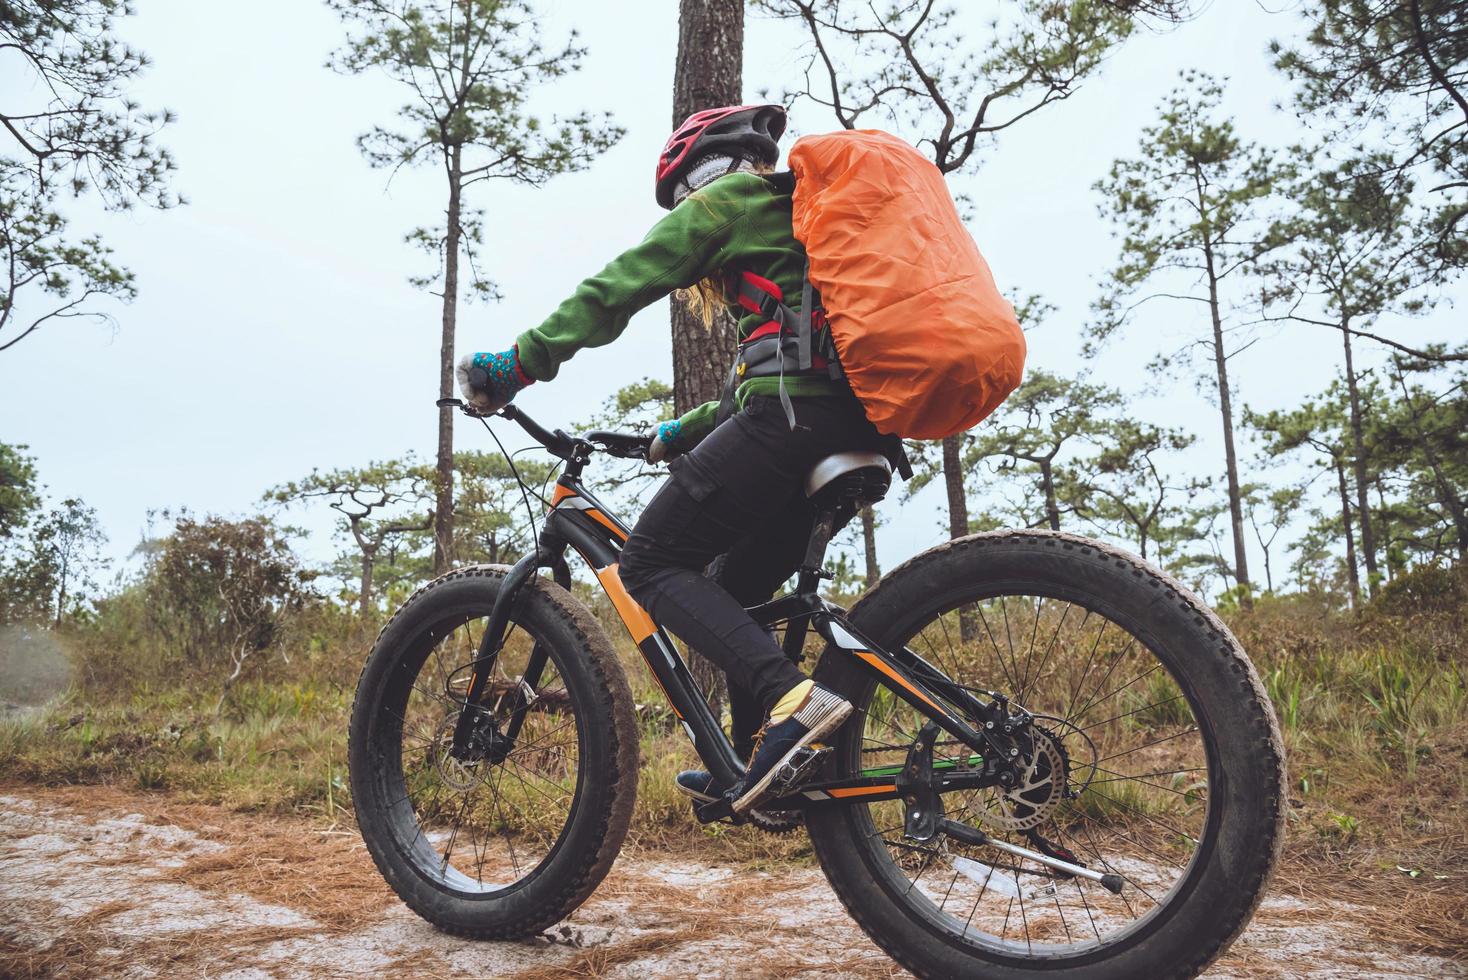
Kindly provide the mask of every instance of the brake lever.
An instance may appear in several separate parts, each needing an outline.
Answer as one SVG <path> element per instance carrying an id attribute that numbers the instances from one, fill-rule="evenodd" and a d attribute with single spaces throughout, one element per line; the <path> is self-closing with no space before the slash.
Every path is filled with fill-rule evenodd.
<path id="1" fill-rule="evenodd" d="M 503 408 L 491 413 L 482 413 L 474 409 L 472 405 L 458 398 L 439 398 L 434 403 L 439 409 L 448 408 L 457 409 L 470 418 L 481 419 L 492 417 L 508 417 Z"/>

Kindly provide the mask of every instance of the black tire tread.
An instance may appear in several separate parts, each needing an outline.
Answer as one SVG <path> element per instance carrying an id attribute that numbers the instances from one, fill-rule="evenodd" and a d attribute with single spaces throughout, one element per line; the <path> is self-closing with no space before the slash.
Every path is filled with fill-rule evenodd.
<path id="1" fill-rule="evenodd" d="M 1217 927 L 1206 940 L 1200 939 L 1195 959 L 1160 965 L 1150 976 L 1162 980 L 1181 980 L 1198 976 L 1238 938 L 1261 901 L 1283 845 L 1285 813 L 1284 807 L 1286 778 L 1283 741 L 1274 712 L 1270 708 L 1266 689 L 1240 644 L 1220 618 L 1181 582 L 1124 550 L 1077 535 L 1041 529 L 1025 529 L 977 533 L 936 545 L 894 568 L 853 606 L 849 616 L 860 626 L 863 611 L 880 607 L 885 589 L 890 593 L 902 579 L 985 550 L 1011 545 L 1095 554 L 1121 573 L 1143 579 L 1165 601 L 1180 608 L 1205 630 L 1216 652 L 1226 660 L 1243 696 L 1251 706 L 1251 737 L 1259 751 L 1273 760 L 1268 797 L 1264 802 L 1274 817 L 1267 825 L 1260 849 L 1268 859 L 1252 862 L 1251 875 L 1242 885 L 1248 901 L 1229 910 L 1221 909 Z M 851 902 L 833 878 L 833 888 L 845 908 L 866 934 L 897 962 L 918 976 L 925 976 L 924 965 L 912 952 L 888 939 L 880 921 L 858 902 Z"/>
<path id="2" fill-rule="evenodd" d="M 493 926 L 474 926 L 434 919 L 408 901 L 409 906 L 442 931 L 468 939 L 518 939 L 538 933 L 565 918 L 585 901 L 609 872 L 619 853 L 629 828 L 634 809 L 639 758 L 638 731 L 631 690 L 611 643 L 596 618 L 565 589 L 542 577 L 532 576 L 525 584 L 515 605 L 540 602 L 577 641 L 595 682 L 595 694 L 614 721 L 608 729 L 595 734 L 610 743 L 612 766 L 601 775 L 610 782 L 612 804 L 597 814 L 596 849 L 573 864 L 555 871 L 560 884 L 554 896 L 512 921 Z M 380 630 L 373 652 L 391 627 L 405 613 L 427 600 L 447 583 L 468 579 L 500 583 L 509 571 L 508 566 L 481 564 L 457 567 L 417 589 Z M 397 870 L 369 846 L 375 865 L 399 894 Z M 372 663 L 369 656 L 363 677 Z"/>

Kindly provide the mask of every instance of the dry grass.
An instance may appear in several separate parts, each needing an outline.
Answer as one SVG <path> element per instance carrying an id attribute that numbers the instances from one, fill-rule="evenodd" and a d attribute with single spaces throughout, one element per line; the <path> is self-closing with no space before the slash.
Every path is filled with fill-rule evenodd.
<path id="1" fill-rule="evenodd" d="M 1391 597 L 1355 616 L 1300 600 L 1268 600 L 1230 620 L 1270 685 L 1289 751 L 1289 836 L 1273 893 L 1297 899 L 1296 906 L 1260 913 L 1278 922 L 1345 922 L 1397 950 L 1463 959 L 1468 946 L 1468 657 L 1468 604 L 1454 592 L 1446 598 Z M 226 852 L 195 856 L 168 877 L 208 891 L 242 894 L 300 911 L 337 935 L 376 921 L 394 900 L 355 835 L 346 784 L 344 735 L 353 682 L 369 633 L 349 637 L 329 639 L 237 686 L 222 716 L 215 717 L 210 679 L 117 671 L 94 677 L 85 669 L 68 697 L 45 714 L 0 725 L 0 778 L 26 784 L 24 792 L 83 809 L 141 812 L 227 845 Z M 803 832 L 777 839 L 748 828 L 696 825 L 672 775 L 697 762 L 683 737 L 657 711 L 643 711 L 638 809 L 626 849 L 633 856 L 683 855 L 749 870 L 811 866 L 810 846 Z M 647 880 L 613 874 L 592 901 L 646 909 L 663 920 L 642 934 L 577 952 L 574 960 L 539 975 L 594 977 L 662 949 L 673 956 L 724 936 L 740 889 L 721 885 L 716 903 L 693 897 L 686 887 L 648 892 Z M 59 949 L 23 950 L 0 935 L 0 971 L 19 976 L 66 975 L 68 950 L 80 963 L 122 907 L 102 906 Z M 839 953 L 843 971 L 886 977 L 892 966 L 867 944 Z M 656 705 L 661 697 L 634 653 L 622 652 L 637 701 Z M 772 976 L 810 970 L 797 942 L 774 942 L 787 951 L 768 963 Z M 162 939 L 156 955 L 185 962 L 195 954 L 187 944 Z M 1253 970 L 1251 955 L 1228 959 L 1230 969 Z"/>
<path id="2" fill-rule="evenodd" d="M 166 796 L 95 787 L 17 788 L 13 790 L 46 806 L 63 807 L 95 819 L 139 814 L 150 824 L 178 826 L 227 849 L 188 857 L 181 868 L 160 867 L 154 880 L 180 883 L 226 900 L 242 894 L 312 919 L 306 926 L 258 926 L 130 935 L 118 917 L 143 908 L 139 900 L 107 899 L 69 922 L 64 937 L 46 948 L 30 947 L 0 930 L 0 975 L 21 977 L 106 975 L 125 962 L 174 975 L 267 963 L 266 949 L 287 939 L 334 937 L 335 943 L 384 921 L 384 911 L 394 901 L 353 834 L 322 831 L 312 820 L 241 814 L 199 804 L 179 804 Z M 771 978 L 835 973 L 863 977 L 893 977 L 901 971 L 857 931 L 812 872 L 744 873 L 679 882 L 664 875 L 662 866 L 621 862 L 563 932 L 574 944 L 582 929 L 611 925 L 610 936 L 517 975 L 530 980 L 603 977 L 644 961 L 670 968 L 734 956 L 752 957 L 740 975 Z M 1318 863 L 1286 860 L 1273 890 L 1276 900 L 1259 912 L 1259 925 L 1330 935 L 1369 935 L 1388 950 L 1462 957 L 1465 902 L 1459 880 L 1426 884 L 1395 872 L 1343 865 L 1330 875 Z M 1236 947 L 1221 964 L 1235 976 L 1279 977 L 1282 965 L 1272 951 L 1257 944 Z M 434 976 L 454 973 L 437 949 L 402 951 L 390 965 L 393 975 Z M 126 842 L 135 858 L 167 857 L 147 850 L 141 832 Z M 1361 968 L 1370 974 L 1370 959 L 1361 953 Z"/>
<path id="3" fill-rule="evenodd" d="M 251 926 L 230 929 L 159 933 L 141 937 L 127 937 L 108 927 L 109 919 L 144 907 L 135 900 L 114 900 L 68 922 L 65 932 L 49 945 L 39 946 L 22 943 L 17 937 L 0 933 L 0 976 L 18 978 L 48 978 L 85 980 L 116 974 L 121 963 L 134 967 L 145 965 L 170 976 L 200 975 L 232 966 L 252 966 L 255 961 L 252 952 L 290 938 L 303 938 L 317 931 L 307 927 Z M 59 907 L 54 914 L 61 917 Z"/>
<path id="4" fill-rule="evenodd" d="M 350 931 L 380 919 L 382 911 L 396 900 L 360 844 L 341 837 L 324 840 L 305 827 L 276 825 L 270 830 L 233 841 L 229 851 L 196 857 L 168 873 L 167 879 L 209 891 L 242 892 L 267 903 L 286 906 L 301 911 L 334 932 Z"/>
<path id="5" fill-rule="evenodd" d="M 324 828 L 305 818 L 273 818 L 267 820 L 206 805 L 180 803 L 162 794 L 139 794 L 103 787 L 65 787 L 41 791 L 29 786 L 17 790 L 27 796 L 107 817 L 140 812 L 150 823 L 179 827 L 225 847 L 223 851 L 194 855 L 178 867 L 161 869 L 159 879 L 223 895 L 244 894 L 266 903 L 293 909 L 323 925 L 329 932 L 346 932 L 380 920 L 383 910 L 396 902 L 355 831 Z M 134 906 L 124 901 L 106 905 L 89 913 L 88 919 L 100 922 Z M 136 855 L 121 854 L 92 863 L 96 867 L 136 863 Z"/>

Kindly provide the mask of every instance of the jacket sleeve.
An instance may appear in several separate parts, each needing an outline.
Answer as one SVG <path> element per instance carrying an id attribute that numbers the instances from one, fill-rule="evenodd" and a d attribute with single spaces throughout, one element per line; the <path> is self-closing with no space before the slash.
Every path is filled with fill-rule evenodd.
<path id="1" fill-rule="evenodd" d="M 737 197 L 693 194 L 657 223 L 640 244 L 612 260 L 603 270 L 587 279 L 540 325 L 517 337 L 520 362 L 527 376 L 544 382 L 555 377 L 561 364 L 583 348 L 604 346 L 619 337 L 634 314 L 677 289 L 688 287 L 726 264 L 725 252 L 745 216 L 745 204 Z"/>
<path id="2" fill-rule="evenodd" d="M 680 428 L 672 448 L 680 452 L 688 452 L 715 428 L 719 402 L 708 402 L 694 408 L 679 418 Z"/>

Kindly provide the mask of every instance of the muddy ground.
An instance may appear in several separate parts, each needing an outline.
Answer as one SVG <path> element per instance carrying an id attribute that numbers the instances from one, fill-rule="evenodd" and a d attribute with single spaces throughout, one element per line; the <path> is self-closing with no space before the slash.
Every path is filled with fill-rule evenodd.
<path id="1" fill-rule="evenodd" d="M 559 927 L 529 941 L 492 943 L 462 941 L 436 932 L 394 901 L 353 832 L 323 830 L 299 821 L 178 804 L 165 797 L 94 788 L 55 790 L 0 788 L 0 977 L 320 977 L 382 975 L 421 977 L 690 977 L 905 976 L 848 920 L 817 869 L 740 870 L 680 857 L 624 856 L 590 901 Z M 1288 892 L 1286 884 L 1267 900 L 1253 923 L 1209 978 L 1468 977 L 1463 963 L 1419 954 L 1372 939 L 1373 910 Z"/>

